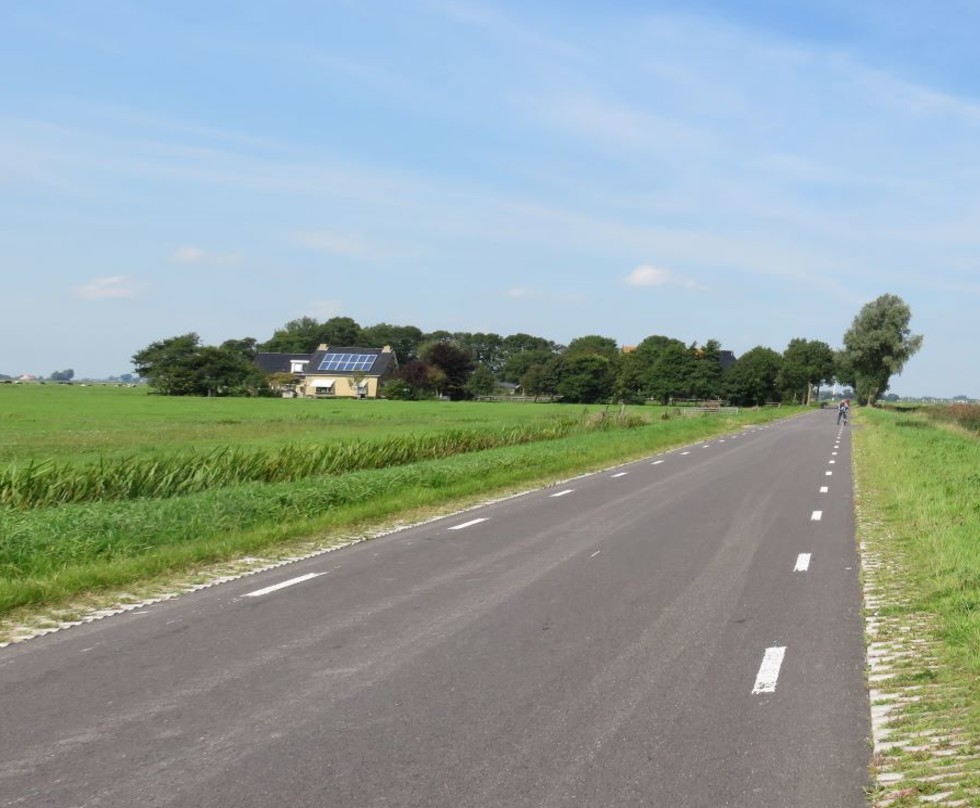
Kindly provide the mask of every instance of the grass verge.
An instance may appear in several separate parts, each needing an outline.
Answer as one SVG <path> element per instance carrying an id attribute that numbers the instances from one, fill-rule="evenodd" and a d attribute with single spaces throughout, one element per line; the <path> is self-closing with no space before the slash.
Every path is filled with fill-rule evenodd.
<path id="1" fill-rule="evenodd" d="M 854 436 L 854 451 L 858 536 L 863 551 L 872 663 L 879 656 L 888 660 L 883 673 L 871 672 L 873 708 L 890 716 L 876 745 L 875 764 L 880 785 L 875 802 L 894 806 L 921 805 L 923 796 L 942 800 L 937 804 L 979 804 L 980 794 L 980 493 L 980 440 L 962 429 L 938 423 L 927 414 L 862 409 Z"/>

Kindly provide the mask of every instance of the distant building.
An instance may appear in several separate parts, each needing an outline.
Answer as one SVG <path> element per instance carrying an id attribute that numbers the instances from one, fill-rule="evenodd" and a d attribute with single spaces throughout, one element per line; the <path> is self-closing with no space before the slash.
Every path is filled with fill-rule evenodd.
<path id="1" fill-rule="evenodd" d="M 380 349 L 351 346 L 338 347 L 321 344 L 312 354 L 279 353 L 258 353 L 254 360 L 256 365 L 267 374 L 291 374 L 294 379 L 293 389 L 298 396 L 316 398 L 378 398 L 382 383 L 393 376 L 398 366 L 396 355 L 389 345 Z"/>

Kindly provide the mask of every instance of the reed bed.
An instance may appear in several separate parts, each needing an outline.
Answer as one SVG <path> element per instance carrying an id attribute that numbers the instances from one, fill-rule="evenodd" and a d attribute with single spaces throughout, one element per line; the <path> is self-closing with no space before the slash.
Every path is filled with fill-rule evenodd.
<path id="1" fill-rule="evenodd" d="M 0 469 L 0 508 L 28 509 L 75 503 L 168 498 L 249 483 L 280 483 L 408 464 L 492 449 L 563 438 L 575 433 L 639 426 L 647 422 L 635 416 L 599 417 L 592 415 L 574 418 L 564 416 L 542 424 L 530 424 L 497 429 L 450 429 L 427 433 L 390 436 L 383 440 L 355 440 L 314 444 L 297 444 L 261 449 L 227 446 L 200 453 L 179 453 L 155 457 L 102 458 L 98 463 L 83 467 L 70 461 L 34 460 Z"/>
<path id="2" fill-rule="evenodd" d="M 980 404 L 955 404 L 953 405 L 928 407 L 924 411 L 934 420 L 955 424 L 975 434 L 980 435 Z"/>

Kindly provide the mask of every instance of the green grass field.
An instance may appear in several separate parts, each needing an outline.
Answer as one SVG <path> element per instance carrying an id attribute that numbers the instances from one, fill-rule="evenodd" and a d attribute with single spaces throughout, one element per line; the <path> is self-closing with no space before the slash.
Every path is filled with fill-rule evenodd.
<path id="1" fill-rule="evenodd" d="M 163 398 L 138 389 L 49 386 L 0 386 L 0 416 L 4 438 L 0 468 L 0 506 L 0 614 L 115 591 L 247 554 L 280 554 L 298 542 L 337 543 L 398 521 L 415 519 L 502 493 L 540 485 L 756 423 L 791 415 L 793 409 L 745 411 L 736 417 L 666 418 L 662 407 L 588 407 L 545 404 Z M 151 495 L 119 485 L 120 480 L 152 474 L 189 481 Z M 214 471 L 220 465 L 258 469 L 257 477 L 227 479 Z M 295 459 L 309 450 L 329 457 L 327 465 L 305 465 Z M 22 493 L 4 500 L 4 486 Z M 268 469 L 288 471 L 284 477 L 266 473 Z"/>
<path id="2" fill-rule="evenodd" d="M 15 461 L 54 459 L 96 463 L 100 458 L 157 454 L 188 450 L 200 451 L 232 445 L 260 447 L 353 438 L 371 439 L 451 428 L 493 428 L 549 422 L 559 416 L 602 411 L 604 406 L 576 407 L 553 404 L 504 405 L 480 402 L 405 402 L 377 400 L 321 400 L 269 398 L 191 398 L 148 395 L 145 388 L 119 388 L 110 386 L 36 385 L 0 385 L 0 466 Z M 653 408 L 631 407 L 629 411 L 650 413 Z"/>

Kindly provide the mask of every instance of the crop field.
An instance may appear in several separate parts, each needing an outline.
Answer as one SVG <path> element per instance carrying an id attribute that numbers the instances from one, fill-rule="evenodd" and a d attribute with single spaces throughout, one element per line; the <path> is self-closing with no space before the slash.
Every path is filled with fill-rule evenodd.
<path id="1" fill-rule="evenodd" d="M 756 423 L 792 415 L 790 408 L 744 411 L 736 416 L 675 417 L 661 406 L 618 407 L 517 403 L 199 398 L 159 398 L 139 388 L 3 385 L 0 394 L 0 615 L 22 614 L 25 609 L 55 606 L 150 584 L 243 556 L 279 557 L 297 546 L 327 546 L 494 496 L 552 482 Z"/>

